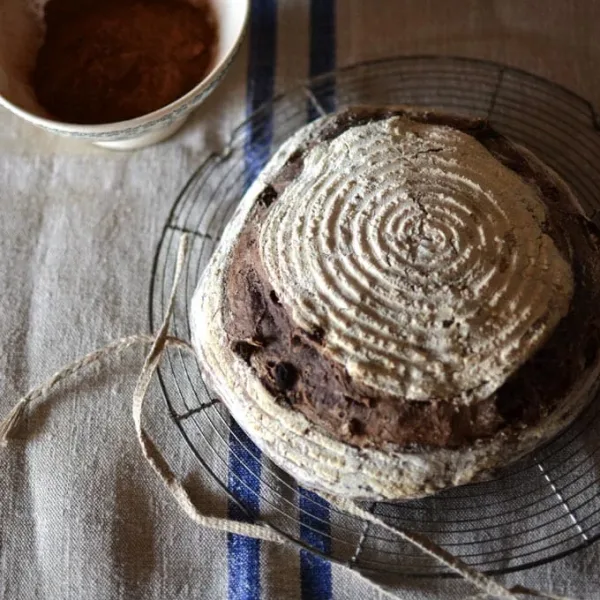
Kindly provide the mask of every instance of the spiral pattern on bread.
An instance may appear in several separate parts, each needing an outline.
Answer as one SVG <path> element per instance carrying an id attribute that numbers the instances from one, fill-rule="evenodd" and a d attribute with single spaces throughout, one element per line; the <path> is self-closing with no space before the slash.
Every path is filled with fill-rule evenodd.
<path id="1" fill-rule="evenodd" d="M 325 354 L 343 365 L 353 379 L 382 392 L 411 400 L 444 399 L 466 402 L 488 397 L 538 349 L 568 310 L 573 290 L 572 270 L 544 229 L 546 208 L 534 189 L 493 157 L 481 144 L 465 133 L 445 126 L 416 123 L 400 116 L 352 128 L 331 141 L 320 142 L 305 155 L 300 175 L 288 186 L 268 214 L 260 233 L 260 253 L 270 282 L 281 301 L 290 308 L 293 320 L 305 330 L 322 329 Z"/>

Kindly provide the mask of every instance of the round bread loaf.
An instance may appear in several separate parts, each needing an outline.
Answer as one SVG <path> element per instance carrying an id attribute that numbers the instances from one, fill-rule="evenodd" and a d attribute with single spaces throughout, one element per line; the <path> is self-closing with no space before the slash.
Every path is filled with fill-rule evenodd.
<path id="1" fill-rule="evenodd" d="M 598 374 L 599 236 L 565 183 L 530 152 L 495 132 L 485 121 L 411 109 L 358 107 L 325 117 L 303 128 L 282 146 L 246 194 L 195 292 L 191 312 L 192 338 L 203 372 L 238 422 L 267 455 L 306 486 L 351 498 L 394 500 L 421 496 L 483 478 L 543 443 L 572 421 L 593 395 Z"/>

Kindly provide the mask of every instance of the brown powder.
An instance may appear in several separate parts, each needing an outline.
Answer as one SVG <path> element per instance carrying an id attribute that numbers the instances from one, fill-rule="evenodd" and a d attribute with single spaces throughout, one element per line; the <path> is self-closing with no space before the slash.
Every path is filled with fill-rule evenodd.
<path id="1" fill-rule="evenodd" d="M 196 86 L 205 76 L 213 61 L 217 39 L 217 31 L 212 11 L 206 3 L 197 7 L 180 0 L 49 0 L 45 10 L 46 36 L 38 55 L 33 77 L 33 85 L 39 101 L 54 117 L 67 122 L 83 124 L 109 123 L 138 117 L 164 107 Z"/>

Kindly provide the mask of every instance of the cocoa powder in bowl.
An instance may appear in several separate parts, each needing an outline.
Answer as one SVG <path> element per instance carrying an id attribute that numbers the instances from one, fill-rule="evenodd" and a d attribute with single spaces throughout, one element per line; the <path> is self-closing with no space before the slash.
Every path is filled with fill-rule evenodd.
<path id="1" fill-rule="evenodd" d="M 194 7 L 183 0 L 50 0 L 45 9 L 46 36 L 37 57 L 33 78 L 33 85 L 40 104 L 56 118 L 69 123 L 86 124 L 100 124 L 122 121 L 138 117 L 164 107 L 194 88 L 207 73 L 212 63 L 217 43 L 217 26 L 211 9 L 207 2 Z"/>

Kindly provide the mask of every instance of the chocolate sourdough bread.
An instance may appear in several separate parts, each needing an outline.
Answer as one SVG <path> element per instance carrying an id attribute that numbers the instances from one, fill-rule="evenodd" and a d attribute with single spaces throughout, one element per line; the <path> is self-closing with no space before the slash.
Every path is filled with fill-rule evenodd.
<path id="1" fill-rule="evenodd" d="M 271 457 L 307 485 L 354 497 L 387 498 L 413 497 L 483 477 L 491 469 L 508 463 L 547 439 L 575 417 L 589 399 L 598 372 L 599 240 L 595 227 L 584 217 L 568 186 L 532 154 L 494 131 L 487 122 L 408 108 L 352 108 L 309 125 L 285 145 L 249 191 L 197 291 L 192 312 L 193 339 L 202 366 L 242 426 Z"/>

